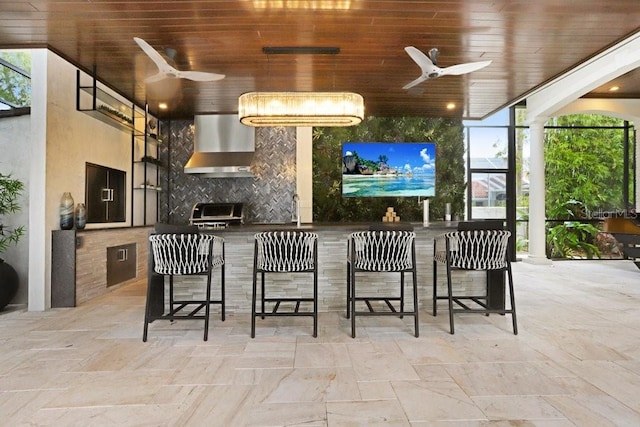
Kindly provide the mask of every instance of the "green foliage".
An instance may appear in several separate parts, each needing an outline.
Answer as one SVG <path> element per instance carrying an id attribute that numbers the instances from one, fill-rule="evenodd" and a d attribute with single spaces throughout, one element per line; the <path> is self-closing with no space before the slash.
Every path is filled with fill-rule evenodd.
<path id="1" fill-rule="evenodd" d="M 10 244 L 16 244 L 24 233 L 24 226 L 11 229 L 3 225 L 2 217 L 10 213 L 14 213 L 20 211 L 20 206 L 17 201 L 23 190 L 24 186 L 22 182 L 16 179 L 12 179 L 10 175 L 5 175 L 0 172 L 0 253 L 4 252 Z"/>
<path id="2" fill-rule="evenodd" d="M 623 207 L 625 189 L 622 188 L 622 181 L 624 161 L 624 142 L 622 129 L 601 128 L 604 127 L 622 126 L 622 120 L 609 117 L 596 115 L 572 115 L 557 118 L 546 125 L 563 126 L 570 126 L 562 129 L 546 129 L 545 150 L 546 205 L 548 218 L 556 218 L 552 212 L 559 207 L 563 206 L 565 201 L 570 199 L 579 200 L 584 204 L 586 210 L 611 209 Z M 584 129 L 577 126 L 597 126 L 596 128 Z"/>
<path id="3" fill-rule="evenodd" d="M 403 221 L 422 221 L 422 205 L 418 203 L 417 198 L 343 198 L 341 191 L 342 167 L 342 154 L 341 147 L 343 142 L 436 142 L 436 196 L 430 200 L 430 214 L 432 218 L 444 218 L 445 203 L 452 203 L 452 215 L 464 213 L 464 199 L 465 183 L 463 128 L 461 120 L 440 119 L 413 117 L 400 117 L 380 118 L 369 116 L 360 125 L 353 127 L 314 128 L 313 175 L 313 202 L 314 222 L 347 221 L 380 221 L 387 208 L 392 206 Z M 374 161 L 368 166 L 375 170 L 379 166 Z M 379 162 L 385 163 L 388 159 L 379 158 Z"/>
<path id="4" fill-rule="evenodd" d="M 596 255 L 599 259 L 601 255 L 599 248 L 595 244 L 596 237 L 599 231 L 597 227 L 590 223 L 579 221 L 586 219 L 585 204 L 577 200 L 571 199 L 553 209 L 551 213 L 555 218 L 567 220 L 553 227 L 548 230 L 546 239 L 547 245 L 547 256 L 551 258 L 567 258 L 584 257 L 591 259 Z"/>
<path id="5" fill-rule="evenodd" d="M 0 101 L 3 100 L 15 106 L 30 106 L 31 102 L 31 84 L 30 79 L 4 66 L 0 66 Z M 29 53 L 24 51 L 4 51 L 0 53 L 0 58 L 16 66 L 29 73 L 31 66 L 31 57 Z"/>
<path id="6" fill-rule="evenodd" d="M 591 259 L 595 256 L 600 257 L 600 249 L 593 243 L 599 231 L 593 224 L 576 221 L 566 221 L 551 228 L 547 234 L 547 256 L 551 258 L 565 258 L 584 257 Z"/>
<path id="7" fill-rule="evenodd" d="M 583 221 L 591 218 L 589 213 L 599 209 L 606 210 L 623 208 L 624 194 L 629 190 L 622 187 L 622 179 L 624 172 L 624 137 L 622 120 L 606 116 L 587 114 L 579 114 L 554 118 L 547 126 L 565 126 L 565 128 L 547 129 L 545 144 L 546 213 L 548 218 L 566 221 L 549 229 L 547 233 L 547 256 L 552 257 L 569 258 L 602 256 L 596 244 L 596 237 L 599 231 L 593 224 Z"/>

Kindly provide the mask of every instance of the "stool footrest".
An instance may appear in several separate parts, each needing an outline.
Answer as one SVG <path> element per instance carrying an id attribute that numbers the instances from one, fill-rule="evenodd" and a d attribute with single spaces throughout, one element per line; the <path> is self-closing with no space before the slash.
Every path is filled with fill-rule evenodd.
<path id="1" fill-rule="evenodd" d="M 179 304 L 203 304 L 203 305 L 207 302 L 204 300 L 174 300 L 173 303 L 174 305 Z M 221 300 L 210 300 L 209 303 L 210 305 L 221 304 L 224 302 Z"/>
<path id="2" fill-rule="evenodd" d="M 306 316 L 315 317 L 315 313 L 311 312 L 266 312 L 264 313 L 258 312 L 255 313 L 256 316 L 264 317 L 283 316 L 281 317 L 288 316 Z"/>
<path id="3" fill-rule="evenodd" d="M 174 306 L 171 307 L 168 315 L 173 316 L 184 317 L 191 318 L 203 308 L 205 307 L 205 302 L 195 301 L 193 302 L 184 302 L 174 303 Z M 184 314 L 180 315 L 176 314 L 191 305 L 198 305 L 188 314 Z"/>
<path id="4" fill-rule="evenodd" d="M 374 308 L 371 304 L 371 301 L 379 301 L 384 302 L 389 309 L 393 313 L 399 313 L 397 309 L 393 305 L 390 301 L 396 301 L 400 302 L 403 300 L 399 297 L 356 297 L 354 301 L 363 301 L 367 306 L 370 312 L 377 313 Z M 361 312 L 357 312 L 358 314 Z"/>
<path id="5" fill-rule="evenodd" d="M 509 309 L 502 310 L 500 309 L 475 309 L 471 308 L 467 309 L 463 309 L 453 309 L 452 311 L 455 313 L 470 313 L 493 314 L 513 314 L 515 310 Z"/>
<path id="6" fill-rule="evenodd" d="M 365 311 L 356 311 L 355 314 L 359 316 L 394 316 L 398 317 L 409 316 L 417 316 L 417 313 L 412 311 L 409 312 L 405 311 L 395 311 L 383 312 L 377 311 L 379 312 Z"/>
<path id="7" fill-rule="evenodd" d="M 286 315 L 293 315 L 296 313 L 307 315 L 313 315 L 313 312 L 299 312 L 300 305 L 304 302 L 314 302 L 314 298 L 305 298 L 285 297 L 280 298 L 264 298 L 262 302 L 269 303 L 275 303 L 272 310 L 271 309 L 271 314 Z M 286 302 L 295 303 L 294 311 L 281 312 L 277 312 L 282 302 L 287 303 Z M 260 315 L 263 316 L 270 314 L 266 312 L 255 312 Z"/>

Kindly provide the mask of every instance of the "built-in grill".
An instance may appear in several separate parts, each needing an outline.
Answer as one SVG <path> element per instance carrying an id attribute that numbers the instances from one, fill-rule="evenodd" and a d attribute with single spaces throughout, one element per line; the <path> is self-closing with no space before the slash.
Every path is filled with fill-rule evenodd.
<path id="1" fill-rule="evenodd" d="M 195 225 L 202 229 L 207 229 L 224 228 L 231 225 L 238 225 L 244 223 L 244 203 L 196 203 L 193 207 L 189 221 L 191 225 Z"/>

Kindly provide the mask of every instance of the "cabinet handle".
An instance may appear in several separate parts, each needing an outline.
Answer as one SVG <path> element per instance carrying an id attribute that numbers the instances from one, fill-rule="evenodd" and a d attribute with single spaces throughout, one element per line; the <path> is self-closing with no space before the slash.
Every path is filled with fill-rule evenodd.
<path id="1" fill-rule="evenodd" d="M 117 254 L 117 260 L 121 262 L 126 261 L 128 258 L 128 249 L 118 249 Z"/>
<path id="2" fill-rule="evenodd" d="M 110 188 L 105 188 L 101 190 L 101 201 L 104 202 L 112 202 L 114 199 L 114 190 Z"/>

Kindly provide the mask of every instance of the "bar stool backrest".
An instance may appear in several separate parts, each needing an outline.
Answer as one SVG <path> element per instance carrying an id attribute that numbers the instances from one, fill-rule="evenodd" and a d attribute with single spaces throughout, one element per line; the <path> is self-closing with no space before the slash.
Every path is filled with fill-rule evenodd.
<path id="1" fill-rule="evenodd" d="M 365 271 L 396 272 L 409 270 L 413 268 L 415 232 L 407 231 L 385 230 L 387 231 L 366 231 L 351 233 L 349 240 L 349 256 L 354 267 L 358 270 Z"/>
<path id="2" fill-rule="evenodd" d="M 296 230 L 294 231 L 274 231 L 257 233 L 255 236 L 255 243 L 257 250 L 256 269 L 267 272 L 301 272 L 314 270 L 316 262 L 317 242 L 318 237 L 316 233 Z"/>
<path id="3" fill-rule="evenodd" d="M 154 271 L 158 274 L 171 275 L 205 274 L 211 268 L 224 264 L 223 249 L 223 239 L 216 236 L 203 234 L 154 234 L 149 237 L 152 249 L 154 262 Z"/>
<path id="4" fill-rule="evenodd" d="M 511 232 L 504 230 L 468 230 L 446 233 L 443 235 L 446 240 L 445 246 L 447 249 L 446 255 L 439 251 L 435 254 L 436 258 L 444 256 L 449 256 L 449 265 L 453 268 L 472 270 L 498 270 L 507 268 L 508 259 L 506 255 L 508 247 L 508 242 Z M 443 262 L 447 262 L 444 258 Z"/>

